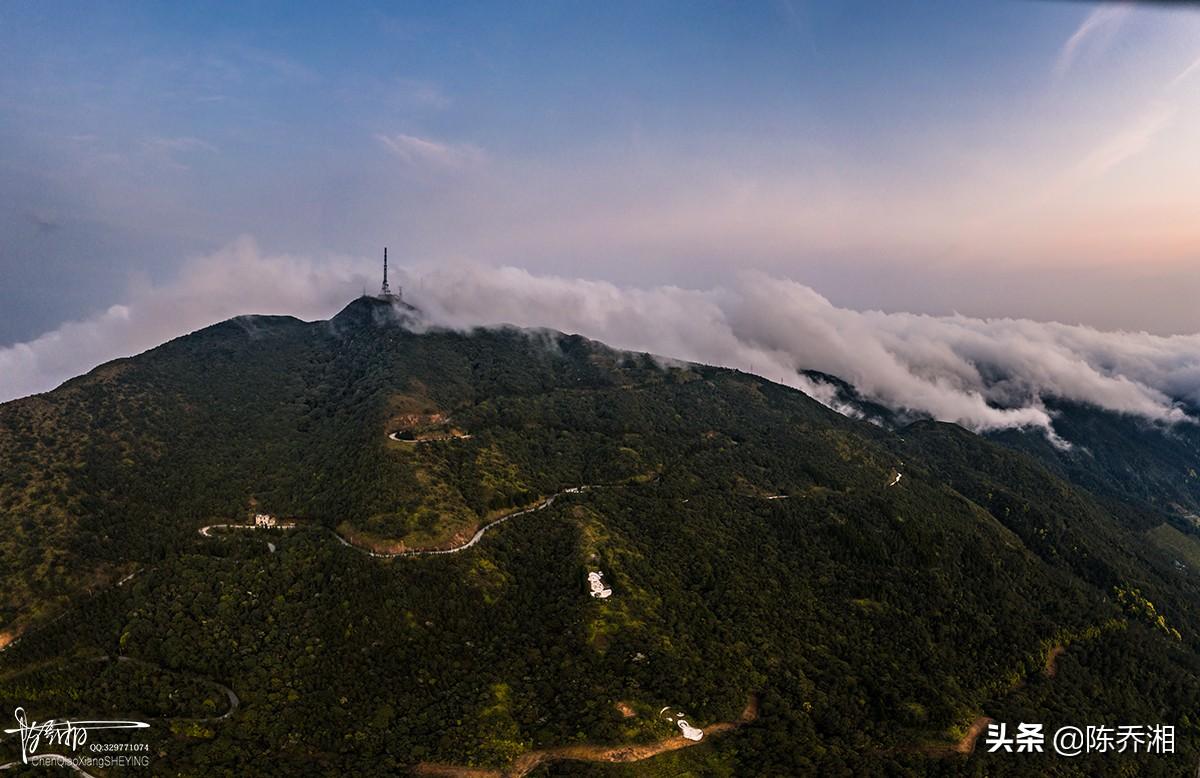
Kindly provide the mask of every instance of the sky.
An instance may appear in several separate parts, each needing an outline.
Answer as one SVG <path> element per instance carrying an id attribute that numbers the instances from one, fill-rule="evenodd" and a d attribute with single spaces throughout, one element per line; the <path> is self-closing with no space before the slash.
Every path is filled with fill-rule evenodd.
<path id="1" fill-rule="evenodd" d="M 836 310 L 861 315 L 1021 320 L 1164 337 L 1200 331 L 1200 8 L 1025 0 L 758 3 L 231 3 L 227 4 L 10 2 L 0 5 L 0 364 L 0 399 L 43 390 L 105 358 L 139 350 L 224 316 L 260 311 L 324 317 L 378 278 L 374 267 L 383 245 L 416 287 L 435 299 L 469 267 L 495 280 L 510 271 L 635 295 L 678 288 L 730 300 L 761 279 L 806 288 Z M 188 313 L 150 315 L 156 297 L 189 300 Z M 479 324 L 513 312 L 481 300 L 471 320 Z"/>

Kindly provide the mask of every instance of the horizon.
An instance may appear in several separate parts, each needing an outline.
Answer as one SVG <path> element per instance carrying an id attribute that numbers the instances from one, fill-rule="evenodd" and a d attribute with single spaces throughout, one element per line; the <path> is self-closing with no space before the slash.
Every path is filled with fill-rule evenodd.
<path id="1" fill-rule="evenodd" d="M 845 380 L 864 397 L 901 413 L 953 422 L 979 432 L 1038 428 L 1054 446 L 1070 446 L 1056 432 L 1046 401 L 1073 401 L 1158 424 L 1200 423 L 1193 413 L 1200 404 L 1200 335 L 1162 336 L 1016 318 L 980 318 L 856 310 L 839 306 L 809 286 L 757 271 L 742 271 L 726 285 L 704 289 L 677 286 L 623 287 L 605 281 L 532 274 L 522 268 L 463 265 L 394 269 L 406 303 L 420 309 L 425 324 L 459 330 L 506 325 L 580 334 L 618 349 L 742 370 L 800 390 L 839 412 L 846 410 L 835 388 L 806 374 L 811 370 Z M 139 354 L 175 337 L 245 315 L 291 315 L 308 322 L 327 320 L 358 298 L 381 299 L 370 291 L 382 277 L 382 265 L 347 259 L 325 264 L 265 253 L 250 239 L 242 239 L 216 254 L 188 263 L 180 279 L 160 287 L 142 286 L 127 305 L 114 306 L 96 318 L 67 324 L 27 345 L 0 350 L 0 402 L 47 390 L 109 359 Z"/>
<path id="2" fill-rule="evenodd" d="M 429 298 L 446 321 L 565 328 L 618 346 L 769 371 L 768 378 L 802 384 L 806 368 L 838 375 L 872 395 L 975 426 L 997 424 L 1006 402 L 985 392 L 997 364 L 1021 381 L 1025 423 L 1048 424 L 1037 397 L 1068 379 L 1039 374 L 1041 359 L 1092 387 L 1070 393 L 1151 418 L 1168 418 L 1174 403 L 1200 399 L 1199 223 L 1200 181 L 1200 11 L 1173 5 L 1014 1 L 983 3 L 697 5 L 681 15 L 669 6 L 459 8 L 301 5 L 283 19 L 272 3 L 214 13 L 173 6 L 89 6 L 67 15 L 53 3 L 4 8 L 0 40 L 0 227 L 8 239 L 0 247 L 0 400 L 47 390 L 107 359 L 127 356 L 209 323 L 247 312 L 326 318 L 361 288 L 376 288 L 378 250 L 387 244 L 408 299 Z M 761 295 L 772 322 L 744 310 L 746 296 Z M 672 304 L 707 312 L 695 322 Z M 642 322 L 638 332 L 621 325 L 619 315 Z"/>
<path id="3" fill-rule="evenodd" d="M 120 303 L 138 283 L 169 283 L 191 258 L 213 254 L 245 234 L 271 252 L 311 257 L 370 256 L 381 241 L 417 264 L 465 261 L 635 285 L 721 286 L 738 269 L 751 268 L 810 285 L 842 306 L 895 312 L 1019 317 L 1167 334 L 1199 332 L 1196 206 L 1200 193 L 1200 153 L 1190 141 L 1200 127 L 1200 11 L 1184 6 L 1010 1 L 965 5 L 954 3 L 693 5 L 682 16 L 669 6 L 507 7 L 360 4 L 351 9 L 265 4 L 210 13 L 169 6 L 90 5 L 65 14 L 58 3 L 6 6 L 0 31 L 0 225 L 3 230 L 0 346 L 12 346 Z"/>

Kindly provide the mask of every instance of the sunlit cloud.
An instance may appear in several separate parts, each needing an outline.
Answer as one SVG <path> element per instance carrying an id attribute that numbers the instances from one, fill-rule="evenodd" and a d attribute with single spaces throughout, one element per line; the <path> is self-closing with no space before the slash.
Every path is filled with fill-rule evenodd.
<path id="1" fill-rule="evenodd" d="M 641 285 L 677 281 L 717 286 L 745 267 L 803 280 L 844 305 L 905 310 L 1024 315 L 1167 332 L 1200 330 L 1200 311 L 1189 305 L 1200 286 L 1200 229 L 1191 215 L 1200 192 L 1200 104 L 1193 101 L 1200 14 L 1148 4 L 1000 3 L 980 30 L 975 9 L 883 8 L 895 46 L 862 52 L 859 26 L 805 2 L 727 9 L 781 35 L 751 44 L 717 24 L 710 34 L 727 42 L 731 66 L 717 66 L 677 29 L 663 28 L 661 57 L 606 65 L 601 51 L 562 46 L 560 67 L 547 67 L 528 51 L 561 38 L 539 28 L 509 30 L 491 41 L 481 26 L 470 50 L 456 50 L 459 28 L 435 19 L 398 45 L 394 31 L 367 43 L 374 22 L 328 50 L 299 35 L 258 42 L 285 59 L 197 34 L 114 57 L 111 42 L 68 31 L 69 42 L 35 41 L 26 47 L 38 64 L 0 90 L 0 215 L 2 269 L 0 339 L 5 344 L 119 301 L 123 280 L 137 270 L 168 278 L 185 253 L 208 251 L 239 234 L 316 255 L 401 245 L 406 256 L 436 261 L 461 258 Z M 41 299 L 65 264 L 93 271 L 74 285 L 79 298 Z M 931 42 L 932 31 L 955 29 L 993 43 L 968 56 L 957 46 Z M 1088 290 L 1056 297 L 1035 279 L 1087 276 Z M 888 58 L 896 79 L 877 79 L 871 71 Z M 1133 287 L 1140 298 L 1116 307 L 1107 301 Z M 1056 61 L 1064 77 L 1056 89 L 1045 84 Z M 26 214 L 55 214 L 58 230 Z M 4 30 L 10 53 L 21 37 Z"/>
<path id="2" fill-rule="evenodd" d="M 1200 400 L 1200 336 L 1165 337 L 1019 319 L 988 319 L 860 311 L 836 305 L 807 285 L 759 272 L 743 273 L 727 286 L 698 291 L 674 286 L 622 287 L 598 281 L 532 274 L 519 268 L 470 265 L 435 269 L 416 276 L 417 301 L 437 323 L 461 327 L 507 322 L 580 333 L 619 347 L 748 370 L 828 400 L 828 394 L 797 370 L 815 370 L 848 379 L 863 395 L 889 406 L 983 430 L 1019 427 L 1040 428 L 1053 437 L 1053 420 L 1044 403 L 1051 398 L 1068 399 L 1166 424 L 1189 420 L 1176 399 Z"/>
<path id="3" fill-rule="evenodd" d="M 408 300 L 422 308 L 430 323 L 456 328 L 504 324 L 551 328 L 595 338 L 616 347 L 751 371 L 830 401 L 828 389 L 797 371 L 815 370 L 845 378 L 869 398 L 913 414 L 956 422 L 977 430 L 1023 427 L 1041 429 L 1053 438 L 1053 418 L 1045 403 L 1052 398 L 1072 400 L 1164 424 L 1190 420 L 1177 401 L 1200 402 L 1200 335 L 1166 337 L 1012 318 L 993 319 L 889 313 L 838 306 L 805 284 L 771 274 L 748 271 L 719 286 L 688 288 L 675 285 L 629 285 L 470 263 L 395 268 Z M 302 257 L 268 254 L 244 238 L 217 253 L 188 261 L 181 276 L 165 284 L 139 284 L 122 302 L 93 317 L 66 324 L 31 341 L 0 349 L 0 401 L 47 389 L 106 360 L 134 354 L 181 334 L 236 315 L 259 313 L 292 314 L 307 319 L 327 318 L 379 277 L 372 259 L 333 258 L 318 262 Z"/>

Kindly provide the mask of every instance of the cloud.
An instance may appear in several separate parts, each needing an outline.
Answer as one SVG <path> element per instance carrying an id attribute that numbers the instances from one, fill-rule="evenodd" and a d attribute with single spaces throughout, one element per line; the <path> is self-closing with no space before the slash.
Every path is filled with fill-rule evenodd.
<path id="1" fill-rule="evenodd" d="M 1101 51 L 1106 48 L 1131 11 L 1130 4 L 1103 4 L 1090 12 L 1075 31 L 1064 43 L 1060 49 L 1054 70 L 1055 77 L 1060 78 L 1071 69 L 1081 50 L 1091 47 L 1094 51 Z"/>
<path id="2" fill-rule="evenodd" d="M 889 406 L 983 430 L 1019 427 L 1037 427 L 1052 435 L 1052 419 L 1043 402 L 1052 397 L 1074 400 L 1157 422 L 1172 423 L 1188 419 L 1173 397 L 1200 403 L 1200 336 L 1155 336 L 1142 333 L 1104 332 L 1087 327 L 1016 319 L 988 319 L 858 311 L 836 306 L 808 286 L 758 273 L 745 273 L 732 286 L 701 291 L 676 287 L 622 288 L 608 283 L 532 274 L 518 268 L 463 267 L 432 270 L 409 280 L 419 305 L 437 322 L 456 327 L 507 322 L 523 326 L 546 326 L 599 339 L 613 346 L 746 370 L 806 391 L 828 401 L 828 393 L 796 372 L 802 369 L 819 370 L 848 380 L 865 396 Z"/>
<path id="3" fill-rule="evenodd" d="M 158 149 L 170 152 L 206 151 L 215 153 L 217 149 L 211 144 L 198 138 L 187 136 L 180 137 L 154 137 L 145 141 L 146 148 Z"/>
<path id="4" fill-rule="evenodd" d="M 412 165 L 430 165 L 451 168 L 459 168 L 482 161 L 484 154 L 478 147 L 468 144 L 450 144 L 430 139 L 401 133 L 391 135 L 377 134 L 375 137 L 387 150 L 406 163 Z"/>
<path id="5" fill-rule="evenodd" d="M 837 306 L 806 285 L 757 272 L 744 273 L 728 285 L 706 289 L 620 286 L 607 282 L 532 273 L 520 268 L 461 264 L 400 269 L 407 299 L 421 307 L 432 323 L 457 329 L 505 323 L 580 333 L 616 347 L 750 371 L 793 386 L 832 404 L 831 392 L 796 371 L 817 370 L 847 379 L 866 397 L 897 409 L 954 422 L 979 431 L 1019 427 L 1040 429 L 1055 440 L 1046 400 L 1060 397 L 1166 424 L 1188 420 L 1178 401 L 1200 404 L 1200 336 L 1161 336 L 1019 319 L 988 319 L 863 311 Z M 32 341 L 0 350 L 0 400 L 43 391 L 106 360 L 139 352 L 175 336 L 225 318 L 247 313 L 290 313 L 306 319 L 326 318 L 377 278 L 373 260 L 340 258 L 318 263 L 304 258 L 264 255 L 250 239 L 241 239 L 218 253 L 190 261 L 177 281 L 161 286 L 142 285 L 131 290 L 128 300 L 90 319 L 69 323 Z"/>
<path id="6" fill-rule="evenodd" d="M 320 77 L 316 71 L 294 58 L 272 51 L 250 46 L 240 45 L 233 47 L 231 54 L 259 72 L 269 73 L 279 80 L 301 84 L 311 85 L 319 81 Z"/>
<path id="7" fill-rule="evenodd" d="M 147 158 L 177 169 L 186 170 L 189 166 L 179 161 L 178 156 L 192 154 L 199 152 L 213 154 L 218 153 L 217 148 L 211 144 L 198 138 L 187 136 L 179 137 L 152 137 L 143 141 L 142 147 Z"/>
<path id="8" fill-rule="evenodd" d="M 373 265 L 339 258 L 319 264 L 293 257 L 264 255 L 250 238 L 242 238 L 217 253 L 186 262 L 178 279 L 163 286 L 139 283 L 130 289 L 126 301 L 88 319 L 69 322 L 33 340 L 0 349 L 0 401 L 50 389 L 65 380 L 108 360 L 139 353 L 177 336 L 243 313 L 293 314 L 305 318 L 324 318 L 337 311 L 347 300 L 360 293 Z M 377 283 L 372 274 L 370 284 Z"/>
<path id="9" fill-rule="evenodd" d="M 1097 176 L 1102 175 L 1119 164 L 1145 150 L 1156 136 L 1169 126 L 1177 111 L 1177 105 L 1170 102 L 1156 102 L 1137 116 L 1129 126 L 1110 138 L 1093 151 L 1081 162 L 1080 169 L 1086 175 Z"/>
<path id="10" fill-rule="evenodd" d="M 401 78 L 396 81 L 393 97 L 393 101 L 403 106 L 407 106 L 437 110 L 443 110 L 451 106 L 453 102 L 436 83 L 415 79 Z"/>
<path id="11" fill-rule="evenodd" d="M 1181 71 L 1170 81 L 1168 86 L 1172 87 L 1176 86 L 1185 80 L 1193 73 L 1200 69 L 1200 57 L 1198 57 Z"/>

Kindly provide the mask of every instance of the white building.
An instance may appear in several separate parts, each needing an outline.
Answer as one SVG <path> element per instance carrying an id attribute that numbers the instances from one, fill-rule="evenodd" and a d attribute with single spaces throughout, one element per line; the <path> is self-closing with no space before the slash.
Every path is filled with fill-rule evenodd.
<path id="1" fill-rule="evenodd" d="M 588 578 L 590 589 L 590 593 L 593 598 L 604 599 L 610 597 L 613 593 L 611 589 L 606 587 L 603 581 L 602 572 L 598 571 L 593 571 L 588 573 Z"/>
<path id="2" fill-rule="evenodd" d="M 258 528 L 274 528 L 277 524 L 277 520 L 272 516 L 268 514 L 260 514 L 255 515 L 254 525 Z"/>
<path id="3" fill-rule="evenodd" d="M 692 726 L 686 721 L 681 718 L 677 721 L 677 725 L 681 731 L 684 738 L 693 741 L 700 741 L 703 736 L 703 730 Z"/>

